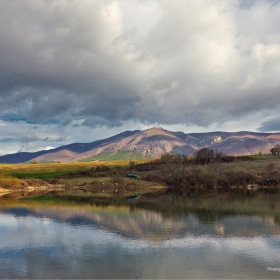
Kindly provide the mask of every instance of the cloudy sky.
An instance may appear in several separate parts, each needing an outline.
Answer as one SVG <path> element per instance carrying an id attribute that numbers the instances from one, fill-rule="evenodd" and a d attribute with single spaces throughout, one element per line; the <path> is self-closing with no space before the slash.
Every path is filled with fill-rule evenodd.
<path id="1" fill-rule="evenodd" d="M 212 0 L 134 0 L 103 0 L 55 0 L 0 0 L 0 154 L 51 148 L 74 142 L 89 142 L 107 137 L 126 130 L 143 129 L 157 124 L 172 131 L 196 132 L 220 130 L 227 131 L 249 130 L 266 132 L 280 131 L 280 2 L 275 0 Z"/>

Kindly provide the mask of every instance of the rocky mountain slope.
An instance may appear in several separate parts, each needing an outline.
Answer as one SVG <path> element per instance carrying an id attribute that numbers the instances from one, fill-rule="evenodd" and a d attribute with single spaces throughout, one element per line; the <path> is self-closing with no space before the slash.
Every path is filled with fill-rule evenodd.
<path id="1" fill-rule="evenodd" d="M 128 158 L 140 158 L 151 157 L 156 158 L 165 153 L 184 154 L 191 155 L 197 150 L 203 147 L 209 147 L 229 155 L 247 155 L 259 153 L 268 153 L 271 148 L 280 142 L 280 133 L 230 132 L 189 133 L 168 131 L 160 127 L 154 127 L 141 131 L 137 130 L 133 131 L 127 131 L 106 139 L 100 140 L 90 143 L 76 143 L 45 151 L 41 151 L 33 153 L 19 153 L 1 156 L 0 162 L 13 163 L 23 163 L 34 159 L 38 161 L 58 161 L 65 162 L 85 160 L 95 160 L 102 159 L 102 156 L 116 156 L 120 154 L 124 155 Z"/>

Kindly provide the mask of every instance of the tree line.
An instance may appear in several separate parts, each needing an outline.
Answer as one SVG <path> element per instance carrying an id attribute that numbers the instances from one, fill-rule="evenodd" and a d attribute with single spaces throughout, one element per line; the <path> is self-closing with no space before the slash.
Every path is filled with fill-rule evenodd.
<path id="1" fill-rule="evenodd" d="M 253 159 L 249 156 L 234 156 L 226 155 L 219 151 L 204 147 L 204 148 L 201 149 L 197 151 L 191 156 L 175 154 L 166 154 L 162 155 L 160 159 L 157 160 L 158 163 L 166 164 L 169 163 L 177 164 L 200 165 L 208 165 L 216 163 L 226 163 L 238 161 L 246 161 L 251 160 Z"/>

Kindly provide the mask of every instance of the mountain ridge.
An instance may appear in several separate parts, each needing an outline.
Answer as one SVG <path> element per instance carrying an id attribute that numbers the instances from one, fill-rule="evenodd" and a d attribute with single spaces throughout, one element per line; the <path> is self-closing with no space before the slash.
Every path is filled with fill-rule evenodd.
<path id="1" fill-rule="evenodd" d="M 98 158 L 97 155 L 108 154 L 114 155 L 120 153 L 126 154 L 128 158 L 137 154 L 137 157 L 142 158 L 152 157 L 157 158 L 166 153 L 183 154 L 190 155 L 205 146 L 229 155 L 246 155 L 255 154 L 259 152 L 268 153 L 271 148 L 280 142 L 280 133 L 265 133 L 245 131 L 233 132 L 224 132 L 220 131 L 201 133 L 185 133 L 181 131 L 172 132 L 157 126 L 143 130 L 125 131 L 105 139 L 101 139 L 90 143 L 73 143 L 49 150 L 45 150 L 31 153 L 24 152 L 0 156 L 0 162 L 11 163 L 22 163 L 34 160 L 41 162 L 46 161 L 59 161 L 63 162 L 82 161 Z"/>

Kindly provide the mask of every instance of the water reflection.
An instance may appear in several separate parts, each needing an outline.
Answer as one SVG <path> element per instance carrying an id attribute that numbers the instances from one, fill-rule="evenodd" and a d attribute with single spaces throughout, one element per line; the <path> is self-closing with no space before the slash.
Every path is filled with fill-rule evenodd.
<path id="1" fill-rule="evenodd" d="M 63 203 L 52 203 L 13 201 L 2 205 L 0 216 L 0 278 L 279 278 L 279 271 L 267 271 L 267 267 L 278 268 L 280 257 L 280 228 L 277 218 L 277 208 L 271 209 L 269 200 L 263 199 L 257 202 L 260 207 L 255 208 L 255 200 L 250 200 L 243 208 L 239 207 L 238 213 L 233 213 L 228 204 L 224 207 L 214 208 L 210 217 L 208 211 L 213 205 L 211 199 L 205 198 L 201 201 L 186 198 L 184 207 L 168 204 L 170 196 L 164 199 L 169 210 L 157 205 L 158 199 L 152 205 L 152 198 L 144 198 L 139 202 L 118 207 L 114 206 L 99 206 L 87 204 Z M 235 201 L 235 208 L 241 202 Z"/>

